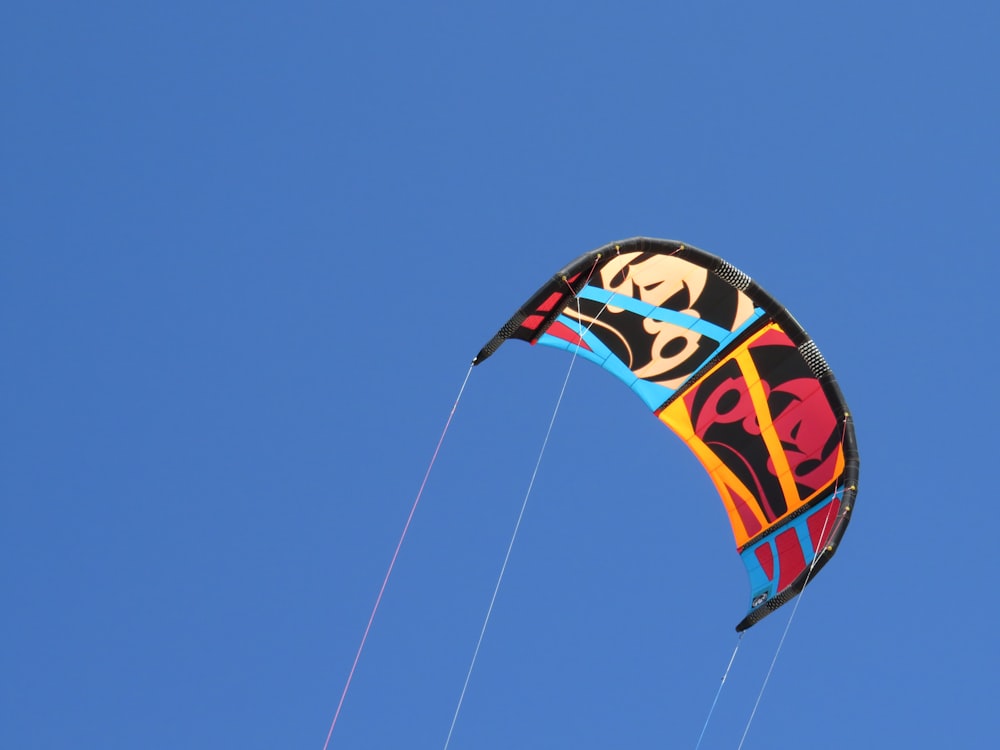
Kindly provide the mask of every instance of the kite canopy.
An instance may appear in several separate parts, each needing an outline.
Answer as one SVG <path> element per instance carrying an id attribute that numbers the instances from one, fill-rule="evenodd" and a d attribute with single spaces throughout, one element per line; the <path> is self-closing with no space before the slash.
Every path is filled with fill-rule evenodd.
<path id="1" fill-rule="evenodd" d="M 851 416 L 833 374 L 817 347 L 789 312 L 749 277 L 716 255 L 673 241 L 635 237 L 588 253 L 569 264 L 533 295 L 481 350 L 472 363 L 483 363 L 508 337 L 559 348 L 594 362 L 624 381 L 655 414 L 687 444 L 712 478 L 726 508 L 738 550 L 750 577 L 749 611 L 736 628 L 742 632 L 797 595 L 834 554 L 847 526 L 857 490 L 859 458 Z"/>

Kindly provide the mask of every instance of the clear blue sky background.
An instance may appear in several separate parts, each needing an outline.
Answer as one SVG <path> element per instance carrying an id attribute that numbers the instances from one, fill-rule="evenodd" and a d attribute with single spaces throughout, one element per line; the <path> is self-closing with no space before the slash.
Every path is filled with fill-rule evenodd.
<path id="1" fill-rule="evenodd" d="M 991 748 L 997 739 L 997 399 L 994 319 L 999 234 L 997 53 L 1000 17 L 995 3 L 441 2 L 8 2 L 0 15 L 3 104 L 0 145 L 0 503 L 0 746 L 7 748 L 320 748 L 389 559 L 471 357 L 532 291 L 573 257 L 610 241 L 640 234 L 684 240 L 729 259 L 787 304 L 822 347 L 854 412 L 863 461 L 858 509 L 837 558 L 805 593 L 744 747 L 749 748 Z M 696 461 L 615 379 L 582 362 L 573 371 L 450 748 L 693 748 L 744 614 L 748 587 L 718 498 Z M 332 748 L 441 748 L 525 490 L 570 358 L 512 342 L 472 375 L 411 528 L 332 740 Z M 791 607 L 748 632 L 702 747 L 737 746 Z"/>

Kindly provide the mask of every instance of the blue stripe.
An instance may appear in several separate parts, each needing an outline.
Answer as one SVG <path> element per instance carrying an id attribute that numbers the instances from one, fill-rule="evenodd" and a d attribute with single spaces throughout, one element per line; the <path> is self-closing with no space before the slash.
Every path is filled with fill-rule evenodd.
<path id="1" fill-rule="evenodd" d="M 794 522 L 800 544 L 807 564 L 811 564 L 816 555 L 812 548 L 812 544 L 807 523 L 809 518 L 818 513 L 826 510 L 831 503 L 835 500 L 842 500 L 842 489 L 838 489 L 829 495 L 824 500 L 817 504 L 808 512 Z M 835 520 L 831 520 L 827 523 L 828 527 L 824 532 L 830 532 Z"/>
<path id="2" fill-rule="evenodd" d="M 776 536 L 790 528 L 794 528 L 807 566 L 811 565 L 815 556 L 809 532 L 808 521 L 813 515 L 825 511 L 833 500 L 842 501 L 843 490 L 833 492 L 803 515 L 795 519 L 791 523 L 776 528 L 769 535 L 741 553 L 741 558 L 747 570 L 750 581 L 750 599 L 748 605 L 748 612 L 753 609 L 752 600 L 762 592 L 766 592 L 769 599 L 776 594 L 777 581 L 780 580 L 780 561 L 773 541 Z M 775 569 L 772 581 L 768 579 L 756 558 L 756 550 L 765 544 L 771 546 Z"/>
<path id="3" fill-rule="evenodd" d="M 753 609 L 753 600 L 763 593 L 769 598 L 773 597 L 776 592 L 776 582 L 779 578 L 779 564 L 777 552 L 772 543 L 772 539 L 769 537 L 759 542 L 752 547 L 745 550 L 741 554 L 741 558 L 747 570 L 750 581 L 750 595 L 748 603 L 748 611 Z M 763 545 L 767 545 L 771 547 L 772 558 L 774 562 L 774 578 L 770 580 L 757 560 L 756 550 Z"/>
<path id="4" fill-rule="evenodd" d="M 664 320 L 672 315 L 683 321 L 700 323 L 702 328 L 711 329 L 711 333 L 704 334 L 715 341 L 717 335 L 725 334 L 719 344 L 706 359 L 699 364 L 696 370 L 674 389 L 638 378 L 601 340 L 588 329 L 583 329 L 582 338 L 592 351 L 579 348 L 580 356 L 601 366 L 623 381 L 654 412 L 679 390 L 683 389 L 690 381 L 700 376 L 705 364 L 725 349 L 732 340 L 764 314 L 763 310 L 757 308 L 744 324 L 731 333 L 720 327 L 676 312 L 654 307 L 639 300 L 588 286 L 581 292 L 581 296 L 601 302 L 611 300 L 615 306 L 626 307 L 639 315 L 641 310 L 658 311 L 656 320 Z M 537 343 L 571 352 L 578 350 L 577 345 L 546 333 L 538 338 Z M 580 322 L 561 314 L 555 319 L 571 330 L 579 332 L 581 328 Z M 691 325 L 692 330 L 699 331 L 699 326 Z"/>
<path id="5" fill-rule="evenodd" d="M 592 351 L 546 333 L 539 337 L 537 343 L 570 352 L 577 352 L 579 356 L 599 365 L 624 382 L 651 410 L 655 410 L 675 393 L 673 389 L 638 378 L 598 337 L 588 330 L 584 330 L 582 338 Z M 580 328 L 579 322 L 561 315 L 556 320 L 572 330 L 579 332 Z"/>
<path id="6" fill-rule="evenodd" d="M 732 334 L 728 330 L 696 316 L 689 315 L 673 310 L 656 306 L 633 297 L 619 294 L 598 287 L 585 286 L 578 296 L 582 298 L 625 309 L 641 317 L 669 323 L 685 329 L 689 329 L 718 342 L 724 341 Z"/>

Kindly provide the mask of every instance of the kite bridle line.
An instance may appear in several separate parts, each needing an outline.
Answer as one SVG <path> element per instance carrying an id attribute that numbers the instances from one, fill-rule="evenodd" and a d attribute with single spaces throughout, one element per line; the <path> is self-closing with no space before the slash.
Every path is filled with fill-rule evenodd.
<path id="1" fill-rule="evenodd" d="M 323 746 L 323 750 L 327 749 L 357 667 L 383 596 L 403 543 L 449 428 L 472 372 L 473 365 L 470 365 L 448 416 L 410 510 L 376 599 L 348 675 Z"/>
<path id="2" fill-rule="evenodd" d="M 697 742 L 695 746 L 695 750 L 699 749 L 720 696 L 741 644 L 745 631 L 739 631 L 736 644 L 720 682 L 706 718 Z"/>
<path id="3" fill-rule="evenodd" d="M 574 350 L 555 405 L 521 505 L 480 631 L 444 744 L 443 750 L 448 750 L 467 691 L 471 678 L 512 552 L 541 464 L 546 449 L 581 346 L 577 344 Z M 608 305 L 605 303 L 587 327 L 583 328 L 579 297 L 566 277 L 562 278 L 570 289 L 576 301 L 578 316 L 577 325 L 581 342 L 584 335 L 596 322 Z M 591 279 L 600 259 L 598 255 L 582 288 Z"/>
<path id="4" fill-rule="evenodd" d="M 376 598 L 337 705 L 322 750 L 328 750 L 331 739 L 375 618 L 404 541 L 438 456 L 472 372 L 477 363 L 475 359 L 469 367 L 448 416 L 410 510 Z M 574 352 L 554 411 L 521 509 L 479 638 L 452 721 L 445 747 L 449 744 L 493 607 L 527 503 L 546 446 L 576 358 L 576 352 Z M 597 256 L 584 284 L 588 283 L 597 267 L 601 256 Z M 564 278 L 575 298 L 576 293 Z M 579 309 L 579 298 L 576 303 Z"/>
<path id="5" fill-rule="evenodd" d="M 833 551 L 833 547 L 829 545 L 825 546 L 826 531 L 830 521 L 831 513 L 827 512 L 818 538 L 820 542 L 818 549 L 814 549 L 814 555 L 803 583 L 777 646 L 769 667 L 737 748 L 737 750 L 742 750 L 745 741 L 776 663 L 778 656 L 788 634 L 793 620 L 804 595 L 806 588 L 819 560 L 824 553 Z M 846 438 L 848 423 L 851 415 L 844 413 L 841 446 Z M 834 489 L 833 498 L 846 487 L 839 480 Z M 849 506 L 846 510 L 850 510 Z"/>
<path id="6" fill-rule="evenodd" d="M 480 631 L 446 738 L 443 748 L 448 749 L 482 644 L 511 555 L 541 463 L 546 448 L 576 359 L 575 353 L 566 374 L 533 470 L 512 533 Z"/>

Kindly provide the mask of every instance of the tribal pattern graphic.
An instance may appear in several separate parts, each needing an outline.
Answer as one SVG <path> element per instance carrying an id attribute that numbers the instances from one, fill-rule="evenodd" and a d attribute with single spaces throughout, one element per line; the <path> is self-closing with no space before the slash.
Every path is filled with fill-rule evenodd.
<path id="1" fill-rule="evenodd" d="M 708 467 L 732 518 L 738 547 L 815 498 L 824 489 L 828 490 L 844 467 L 841 424 L 823 390 L 796 347 L 778 325 L 772 323 L 731 353 L 659 414 L 661 419 L 679 433 Z"/>
<path id="2" fill-rule="evenodd" d="M 718 350 L 720 342 L 753 316 L 754 306 L 750 299 L 708 271 L 676 257 L 651 253 L 633 252 L 617 256 L 601 268 L 597 278 L 580 293 L 579 307 L 567 306 L 565 316 L 588 329 L 638 378 L 675 390 Z"/>
<path id="3" fill-rule="evenodd" d="M 593 362 L 623 381 L 665 425 L 684 441 L 711 477 L 728 515 L 735 543 L 751 579 L 750 609 L 736 629 L 745 630 L 796 595 L 830 559 L 846 529 L 857 490 L 859 459 L 852 421 L 841 392 L 818 348 L 786 309 L 745 274 L 718 257 L 678 242 L 639 237 L 608 245 L 578 257 L 539 289 L 480 351 L 472 363 L 485 361 L 508 337 L 559 349 Z"/>

